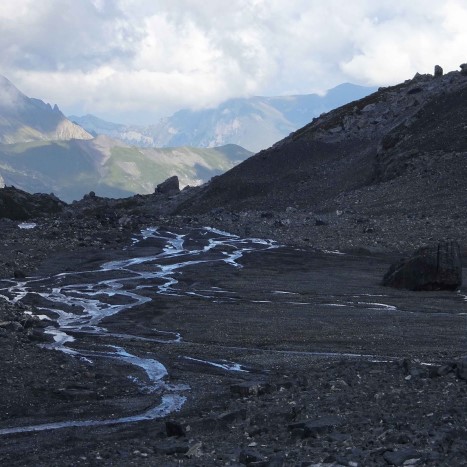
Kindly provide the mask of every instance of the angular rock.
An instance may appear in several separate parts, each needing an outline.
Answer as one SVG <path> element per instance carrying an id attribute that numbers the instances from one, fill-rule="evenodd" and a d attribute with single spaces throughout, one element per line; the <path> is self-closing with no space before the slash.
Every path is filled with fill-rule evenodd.
<path id="1" fill-rule="evenodd" d="M 26 278 L 26 274 L 23 271 L 19 270 L 15 270 L 13 274 L 15 279 L 22 279 Z"/>
<path id="2" fill-rule="evenodd" d="M 177 194 L 180 192 L 178 176 L 172 176 L 163 182 L 158 185 L 157 186 L 155 191 L 158 193 L 163 194 L 170 195 Z"/>
<path id="3" fill-rule="evenodd" d="M 456 290 L 462 283 L 462 265 L 461 261 L 460 248 L 457 242 L 449 241 L 423 247 L 418 250 L 408 259 L 403 259 L 398 262 L 393 264 L 383 278 L 383 285 L 398 288 L 403 288 L 411 290 Z"/>
<path id="4" fill-rule="evenodd" d="M 441 66 L 437 65 L 435 65 L 434 70 L 434 77 L 442 77 L 443 75 L 443 68 Z"/>
<path id="5" fill-rule="evenodd" d="M 410 459 L 416 459 L 422 456 L 413 448 L 406 449 L 395 451 L 386 451 L 383 456 L 386 462 L 390 465 L 399 466 L 404 465 L 404 463 Z"/>
<path id="6" fill-rule="evenodd" d="M 456 363 L 456 369 L 457 377 L 463 380 L 467 381 L 467 358 L 464 358 Z"/>
<path id="7" fill-rule="evenodd" d="M 464 63 L 460 65 L 461 73 L 463 75 L 467 75 L 467 63 Z"/>
<path id="8" fill-rule="evenodd" d="M 174 441 L 166 441 L 168 442 L 163 442 L 154 447 L 154 450 L 156 453 L 168 455 L 181 454 L 186 454 L 189 450 L 188 444 L 180 442 Z"/>
<path id="9" fill-rule="evenodd" d="M 270 391 L 270 385 L 266 383 L 262 382 L 247 382 L 243 383 L 235 384 L 230 387 L 231 394 L 238 395 L 244 397 L 250 396 L 252 395 L 256 396 L 264 394 Z"/>
<path id="10" fill-rule="evenodd" d="M 225 412 L 221 414 L 217 417 L 217 420 L 222 423 L 232 423 L 238 420 L 243 420 L 247 417 L 247 413 L 246 409 L 240 409 L 240 410 Z"/>
<path id="11" fill-rule="evenodd" d="M 189 448 L 190 449 L 186 452 L 185 456 L 190 458 L 193 457 L 199 457 L 201 454 L 203 443 L 201 442 L 197 442 Z"/>
<path id="12" fill-rule="evenodd" d="M 343 419 L 337 416 L 327 416 L 312 420 L 307 420 L 295 423 L 289 425 L 289 429 L 294 430 L 303 430 L 303 437 L 306 438 L 312 437 L 316 438 L 320 435 L 331 432 L 335 428 L 343 423 Z"/>
<path id="13" fill-rule="evenodd" d="M 177 422 L 168 420 L 165 423 L 166 430 L 167 436 L 172 437 L 181 437 L 185 436 L 185 430 L 181 424 Z"/>
<path id="14" fill-rule="evenodd" d="M 244 449 L 240 452 L 239 457 L 239 462 L 246 465 L 250 465 L 254 463 L 260 462 L 264 460 L 263 456 L 256 451 L 252 449 Z"/>

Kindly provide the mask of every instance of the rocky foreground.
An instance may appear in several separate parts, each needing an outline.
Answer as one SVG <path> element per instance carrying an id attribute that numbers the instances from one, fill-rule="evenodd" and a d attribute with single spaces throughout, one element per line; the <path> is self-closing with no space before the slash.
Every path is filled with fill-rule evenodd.
<path id="1" fill-rule="evenodd" d="M 410 313 L 388 318 L 378 312 L 360 317 L 316 309 L 314 318 L 302 313 L 283 322 L 283 312 L 291 305 L 248 305 L 238 319 L 219 304 L 210 316 L 200 301 L 167 300 L 158 321 L 165 329 L 182 329 L 190 337 L 186 347 L 194 349 L 203 360 L 221 356 L 250 366 L 250 373 L 229 373 L 219 369 L 179 363 L 180 349 L 160 348 L 157 354 L 170 369 L 171 381 L 185 382 L 188 373 L 191 389 L 183 409 L 164 419 L 105 427 L 77 428 L 2 436 L 1 459 L 7 465 L 316 465 L 341 466 L 394 465 L 464 465 L 467 458 L 467 432 L 465 428 L 467 402 L 465 316 L 459 315 L 466 306 L 457 292 L 429 292 L 426 304 L 417 291 L 391 297 L 390 303 Z M 347 239 L 358 244 L 347 256 L 320 254 L 317 248 L 336 249 L 332 236 L 310 234 L 310 241 L 296 240 L 304 234 L 291 223 L 286 227 L 274 225 L 282 216 L 248 212 L 235 214 L 222 210 L 196 216 L 170 216 L 175 204 L 189 195 L 189 190 L 176 194 L 159 194 L 116 201 L 89 196 L 74 205 L 64 206 L 58 212 L 28 219 L 38 225 L 32 229 L 19 229 L 19 220 L 2 219 L 1 261 L 4 278 L 74 270 L 83 264 L 98 265 L 103 258 L 109 259 L 129 245 L 134 234 L 144 227 L 212 224 L 220 228 L 288 241 L 306 248 L 296 253 L 285 251 L 279 263 L 248 259 L 243 273 L 225 276 L 219 271 L 214 282 L 211 271 L 197 271 L 189 281 L 235 285 L 259 302 L 263 290 L 287 287 L 303 299 L 319 291 L 333 289 L 348 297 L 356 292 L 377 296 L 388 292 L 379 284 L 390 263 L 399 257 L 399 252 L 364 244 L 359 231 Z M 2 301 L 0 323 L 2 398 L 0 428 L 67 419 L 106 418 L 137 409 L 146 396 L 139 394 L 123 369 L 118 371 L 102 362 L 90 367 L 86 362 L 37 346 L 47 340 L 42 331 L 50 322 L 33 318 L 34 304 L 12 304 Z M 416 315 L 421 305 L 431 312 L 412 322 L 410 311 Z M 144 307 L 135 319 L 144 324 L 149 312 Z M 309 233 L 331 227 L 314 222 Z M 304 351 L 338 353 L 326 356 L 306 355 Z M 144 354 L 148 348 L 135 345 L 136 351 Z M 251 349 L 245 353 L 234 349 L 239 346 Z M 300 215 L 290 210 L 283 216 Z M 352 357 L 365 353 L 374 357 Z"/>

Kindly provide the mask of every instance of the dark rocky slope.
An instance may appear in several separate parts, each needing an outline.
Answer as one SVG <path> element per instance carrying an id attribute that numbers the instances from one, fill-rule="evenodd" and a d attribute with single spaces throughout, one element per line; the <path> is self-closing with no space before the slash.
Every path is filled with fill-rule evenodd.
<path id="1" fill-rule="evenodd" d="M 223 175 L 214 179 L 178 209 L 178 214 L 208 217 L 214 213 L 232 230 L 242 234 L 245 227 L 259 236 L 271 230 L 276 238 L 301 244 L 311 243 L 321 247 L 348 249 L 360 247 L 382 250 L 407 250 L 444 237 L 454 239 L 465 245 L 465 226 L 463 216 L 467 170 L 465 146 L 467 76 L 460 72 L 451 72 L 444 76 L 419 75 L 399 85 L 381 89 L 370 96 L 337 109 L 322 116 L 268 150 L 259 153 Z M 238 221 L 235 217 L 240 210 L 242 215 Z"/>
<path id="2" fill-rule="evenodd" d="M 234 210 L 284 208 L 290 206 L 319 209 L 338 202 L 338 196 L 364 187 L 375 186 L 384 192 L 383 182 L 408 174 L 416 178 L 437 168 L 439 181 L 451 177 L 450 168 L 464 170 L 466 164 L 460 164 L 456 156 L 465 151 L 465 128 L 467 124 L 465 101 L 467 94 L 467 77 L 459 72 L 452 72 L 443 77 L 419 76 L 400 85 L 381 89 L 372 95 L 339 108 L 320 117 L 267 150 L 263 151 L 211 182 L 194 202 L 188 204 L 184 209 L 202 212 L 221 205 Z M 408 194 L 404 191 L 399 194 L 401 200 Z"/>

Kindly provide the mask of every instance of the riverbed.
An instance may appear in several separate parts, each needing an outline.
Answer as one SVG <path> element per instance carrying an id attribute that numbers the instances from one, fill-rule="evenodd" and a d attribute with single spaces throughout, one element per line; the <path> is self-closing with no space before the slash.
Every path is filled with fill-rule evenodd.
<path id="1" fill-rule="evenodd" d="M 38 344 L 41 349 L 61 353 L 91 374 L 101 368 L 110 383 L 116 385 L 112 393 L 99 395 L 95 383 L 66 387 L 58 404 L 53 404 L 55 393 L 35 417 L 33 407 L 21 417 L 1 420 L 0 435 L 13 441 L 6 455 L 10 456 L 19 445 L 44 444 L 48 432 L 61 439 L 78 434 L 90 443 L 95 430 L 134 430 L 151 423 L 158 427 L 169 417 L 187 418 L 204 433 L 207 427 L 199 421 L 202 413 L 216 407 L 217 417 L 239 402 L 231 399 L 232 388 L 237 384 L 273 384 L 284 377 L 290 381 L 282 386 L 292 392 L 304 385 L 299 376 L 327 372 L 336 365 L 349 377 L 349 368 L 363 368 L 370 375 L 399 372 L 405 381 L 399 362 L 408 358 L 429 369 L 466 355 L 467 303 L 464 291 L 418 293 L 384 288 L 379 283 L 391 259 L 381 256 L 348 255 L 337 251 L 301 250 L 264 239 L 242 238 L 213 228 L 173 229 L 152 227 L 135 234 L 131 242 L 116 252 L 96 251 L 61 253 L 44 262 L 35 277 L 0 281 L 0 295 L 12 303 L 23 303 L 44 321 L 47 340 Z M 115 462 L 127 462 L 114 452 Z M 207 462 L 209 455 L 201 449 L 201 457 Z M 232 446 L 227 457 L 238 455 Z M 280 406 L 278 396 L 268 396 Z M 53 449 L 68 450 L 55 444 Z M 242 415 L 244 425 L 248 417 Z"/>

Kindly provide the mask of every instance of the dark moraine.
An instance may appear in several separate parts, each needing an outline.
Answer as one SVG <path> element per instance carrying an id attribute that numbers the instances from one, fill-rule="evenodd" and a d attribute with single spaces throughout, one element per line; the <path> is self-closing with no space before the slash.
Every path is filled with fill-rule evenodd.
<path id="1" fill-rule="evenodd" d="M 450 424 L 464 417 L 466 383 L 456 375 L 457 361 L 465 353 L 467 304 L 463 291 L 417 293 L 380 286 L 380 278 L 388 266 L 388 258 L 305 251 L 258 239 L 237 237 L 214 229 L 145 229 L 124 249 L 112 253 L 58 254 L 43 263 L 36 276 L 1 282 L 1 293 L 11 301 L 30 306 L 56 324 L 45 329 L 51 340 L 41 345 L 60 358 L 66 358 L 59 384 L 46 358 L 31 389 L 23 389 L 20 400 L 5 386 L 0 431 L 2 438 L 1 458 L 10 465 L 57 465 L 99 463 L 106 465 L 226 465 L 254 455 L 266 462 L 279 462 L 286 466 L 305 461 L 314 462 L 332 458 L 369 465 L 380 465 L 398 446 L 413 448 L 426 463 L 434 465 L 441 458 L 457 459 L 465 451 L 462 432 L 446 432 Z M 438 396 L 443 387 L 450 392 L 449 409 Z M 448 456 L 441 450 L 453 441 L 460 444 Z M 394 429 L 394 417 L 403 417 L 407 427 Z M 422 389 L 424 403 L 412 405 Z M 70 272 L 62 273 L 65 264 Z"/>

